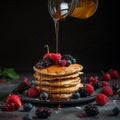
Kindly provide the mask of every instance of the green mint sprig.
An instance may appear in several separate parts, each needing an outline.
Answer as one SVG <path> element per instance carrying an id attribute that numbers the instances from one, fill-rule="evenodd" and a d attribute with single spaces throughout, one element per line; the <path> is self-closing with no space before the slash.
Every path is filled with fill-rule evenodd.
<path id="1" fill-rule="evenodd" d="M 19 74 L 13 69 L 15 68 L 8 68 L 4 67 L 6 68 L 0 69 L 0 79 L 2 79 L 5 83 L 8 79 L 12 80 L 16 80 L 20 78 Z"/>

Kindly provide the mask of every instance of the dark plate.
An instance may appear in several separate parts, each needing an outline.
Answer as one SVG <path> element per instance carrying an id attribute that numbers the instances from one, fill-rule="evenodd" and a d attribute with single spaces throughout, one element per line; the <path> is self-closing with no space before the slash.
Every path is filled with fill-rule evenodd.
<path id="1" fill-rule="evenodd" d="M 95 101 L 96 97 L 97 94 L 100 93 L 101 89 L 99 89 L 95 91 L 93 95 L 86 97 L 77 99 L 73 99 L 66 101 L 42 101 L 37 98 L 31 98 L 23 96 L 21 96 L 22 103 L 23 102 L 29 102 L 37 106 L 52 107 L 57 107 L 60 103 L 61 107 L 69 107 L 73 106 L 82 105 L 86 104 L 90 102 Z"/>
<path id="2" fill-rule="evenodd" d="M 81 105 L 94 101 L 96 97 L 96 95 L 92 95 L 94 96 L 84 97 L 86 98 L 81 98 L 76 100 L 62 101 L 42 101 L 37 98 L 30 98 L 21 96 L 21 100 L 24 102 L 29 102 L 33 104 L 38 106 L 51 107 L 57 107 L 60 103 L 61 107 L 67 107 L 72 106 Z"/>

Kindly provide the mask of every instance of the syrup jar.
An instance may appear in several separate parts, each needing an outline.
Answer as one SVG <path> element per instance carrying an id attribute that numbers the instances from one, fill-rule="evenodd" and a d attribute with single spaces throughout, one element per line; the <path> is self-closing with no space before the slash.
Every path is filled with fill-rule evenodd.
<path id="1" fill-rule="evenodd" d="M 75 0 L 76 2 L 74 9 L 71 13 L 70 16 L 73 17 L 81 19 L 86 19 L 90 17 L 96 12 L 98 5 L 98 0 Z"/>

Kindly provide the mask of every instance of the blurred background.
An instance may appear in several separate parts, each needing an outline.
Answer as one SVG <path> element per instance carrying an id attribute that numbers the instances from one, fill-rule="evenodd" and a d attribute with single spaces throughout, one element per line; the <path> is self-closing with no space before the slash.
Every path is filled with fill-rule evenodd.
<path id="1" fill-rule="evenodd" d="M 47 4 L 47 0 L 29 0 L 29 2 L 25 1 L 13 1 L 15 2 L 10 1 L 6 2 L 4 1 L 0 1 L 0 67 L 11 67 L 16 69 L 16 71 L 25 73 L 28 72 L 33 72 L 33 67 L 42 57 L 46 52 L 44 45 L 48 44 L 51 52 L 55 52 L 55 39 L 54 24 L 52 19 L 49 14 Z M 88 19 L 84 20 L 69 17 L 65 20 L 60 22 L 60 27 L 59 52 L 62 54 L 71 54 L 76 58 L 78 63 L 82 64 L 84 67 L 83 72 L 99 72 L 102 70 L 106 71 L 111 68 L 120 70 L 120 46 L 118 43 L 120 39 L 119 22 L 119 7 L 118 0 L 99 0 L 98 8 L 96 12 L 93 16 Z"/>

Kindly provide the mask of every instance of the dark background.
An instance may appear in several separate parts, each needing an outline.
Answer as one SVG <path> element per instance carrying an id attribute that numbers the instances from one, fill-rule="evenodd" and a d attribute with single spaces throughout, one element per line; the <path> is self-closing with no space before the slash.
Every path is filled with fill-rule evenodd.
<path id="1" fill-rule="evenodd" d="M 33 72 L 32 68 L 42 57 L 46 52 L 44 45 L 48 44 L 51 52 L 55 52 L 55 41 L 54 24 L 52 19 L 48 12 L 47 4 L 47 0 L 31 0 L 28 2 L 17 1 L 11 2 L 12 1 L 6 2 L 0 2 L 0 67 L 13 67 L 19 72 Z M 120 68 L 120 53 L 119 55 L 120 48 L 118 43 L 120 39 L 119 24 L 119 0 L 99 0 L 99 5 L 97 10 L 95 14 L 91 18 L 84 20 L 77 19 L 68 17 L 66 20 L 60 22 L 60 33 L 59 48 L 59 52 L 63 54 L 72 54 L 76 58 L 78 63 L 82 64 L 84 67 L 83 72 L 99 72 L 102 70 L 106 71 L 111 68 L 118 69 Z"/>

